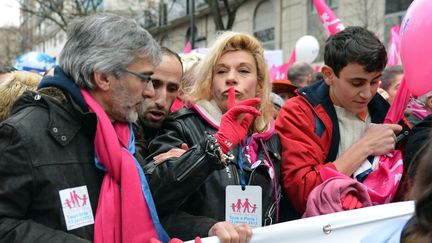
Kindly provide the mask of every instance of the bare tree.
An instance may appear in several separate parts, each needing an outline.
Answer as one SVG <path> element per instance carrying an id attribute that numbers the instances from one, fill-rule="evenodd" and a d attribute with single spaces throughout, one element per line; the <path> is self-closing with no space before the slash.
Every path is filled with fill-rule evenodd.
<path id="1" fill-rule="evenodd" d="M 353 9 L 357 9 L 359 15 L 359 19 L 363 27 L 368 28 L 374 28 L 376 27 L 378 23 L 377 14 L 378 5 L 377 1 L 371 0 L 358 0 L 357 3 L 358 7 L 357 7 Z"/>
<path id="2" fill-rule="evenodd" d="M 45 21 L 50 21 L 62 30 L 66 32 L 67 26 L 70 21 L 76 17 L 85 16 L 89 15 L 96 12 L 102 11 L 103 0 L 36 0 L 19 0 L 20 8 L 21 11 L 30 15 L 35 16 L 39 19 L 41 23 Z"/>
<path id="3" fill-rule="evenodd" d="M 216 27 L 216 30 L 231 30 L 235 21 L 236 13 L 240 6 L 249 0 L 222 0 L 224 1 L 216 0 L 205 0 L 209 7 Z M 225 12 L 227 16 L 227 20 L 224 24 L 223 18 Z M 220 2 L 222 2 L 222 6 L 221 4 Z"/>

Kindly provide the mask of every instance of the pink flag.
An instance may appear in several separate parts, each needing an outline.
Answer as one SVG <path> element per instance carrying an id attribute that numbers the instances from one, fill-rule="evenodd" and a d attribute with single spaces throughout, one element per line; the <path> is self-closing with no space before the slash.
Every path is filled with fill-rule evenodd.
<path id="1" fill-rule="evenodd" d="M 283 80 L 287 79 L 287 72 L 290 65 L 287 63 L 286 63 L 279 66 L 272 66 L 270 70 L 270 79 L 271 81 L 278 80 Z"/>
<path id="2" fill-rule="evenodd" d="M 393 66 L 399 64 L 400 62 L 400 36 L 399 38 L 400 26 L 396 25 L 391 28 L 391 34 L 388 49 L 388 58 L 387 67 Z"/>
<path id="3" fill-rule="evenodd" d="M 270 70 L 270 79 L 271 81 L 278 80 L 284 80 L 288 79 L 287 77 L 287 73 L 290 66 L 295 62 L 296 58 L 295 47 L 292 52 L 291 56 L 288 62 L 279 66 L 272 66 Z"/>
<path id="4" fill-rule="evenodd" d="M 385 119 L 384 123 L 389 124 L 396 124 L 404 117 L 404 113 L 407 106 L 409 102 L 411 95 L 411 94 L 407 86 L 407 82 L 404 76 L 400 84 L 395 97 L 391 105 L 385 118 Z"/>
<path id="5" fill-rule="evenodd" d="M 288 62 L 288 69 L 296 60 L 296 51 L 294 47 L 293 50 L 291 54 L 290 58 Z"/>
<path id="6" fill-rule="evenodd" d="M 186 44 L 186 45 L 183 52 L 185 54 L 190 53 L 192 50 L 191 44 L 189 40 Z"/>
<path id="7" fill-rule="evenodd" d="M 335 34 L 344 29 L 344 27 L 340 20 L 326 4 L 323 0 L 313 0 L 313 2 L 317 10 L 321 22 L 325 29 L 327 36 L 331 36 L 331 35 Z"/>

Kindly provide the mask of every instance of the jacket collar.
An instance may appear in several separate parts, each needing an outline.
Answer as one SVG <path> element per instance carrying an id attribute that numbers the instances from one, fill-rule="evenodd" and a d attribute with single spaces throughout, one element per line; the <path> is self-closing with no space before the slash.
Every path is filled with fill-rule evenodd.
<path id="1" fill-rule="evenodd" d="M 88 108 L 86 103 L 80 91 L 80 88 L 71 77 L 64 73 L 64 71 L 57 65 L 54 70 L 54 76 L 45 76 L 41 81 L 38 87 L 38 90 L 43 88 L 50 87 L 55 87 L 60 89 L 64 91 L 65 93 L 69 94 L 74 101 L 83 111 L 87 112 Z"/>
<path id="2" fill-rule="evenodd" d="M 216 129 L 219 129 L 221 119 L 222 115 L 222 111 L 219 108 L 214 100 L 209 101 L 207 100 L 201 100 L 200 102 L 194 103 L 191 104 L 191 108 L 197 112 L 203 119 L 207 121 L 210 125 Z"/>
<path id="3" fill-rule="evenodd" d="M 94 114 L 88 112 L 88 107 L 80 91 L 80 88 L 71 77 L 66 74 L 59 66 L 56 66 L 54 70 L 54 76 L 45 76 L 40 83 L 38 87 L 38 91 L 44 88 L 53 88 L 60 89 L 66 96 L 67 101 L 64 102 L 63 106 L 58 104 L 58 102 L 53 102 L 49 96 L 44 98 L 46 105 L 49 107 L 50 119 L 48 130 L 54 139 L 64 146 L 67 145 L 82 127 L 91 137 L 94 137 L 97 120 Z M 67 112 L 58 112 L 62 109 Z M 70 109 L 64 108 L 68 105 Z"/>
<path id="4" fill-rule="evenodd" d="M 56 88 L 49 88 L 49 95 L 45 94 L 47 89 L 40 90 L 40 92 L 26 92 L 16 102 L 12 110 L 12 114 L 16 113 L 21 110 L 28 107 L 33 106 L 43 107 L 47 110 L 49 118 L 47 129 L 50 134 L 56 142 L 63 146 L 67 146 L 81 129 L 92 138 L 94 137 L 97 120 L 94 113 L 84 112 L 81 109 L 73 100 L 63 95 L 60 99 L 53 90 L 57 90 L 58 93 L 64 93 Z"/>
<path id="5" fill-rule="evenodd" d="M 297 91 L 299 95 L 303 96 L 314 108 L 317 108 L 320 104 L 331 119 L 332 123 L 333 130 L 331 143 L 329 152 L 326 159 L 327 162 L 335 160 L 338 152 L 338 148 L 340 140 L 340 136 L 338 123 L 338 119 L 332 102 L 329 95 L 329 87 L 323 79 L 311 85 L 301 88 Z M 371 117 L 371 123 L 383 123 L 386 115 L 389 108 L 389 105 L 382 96 L 377 93 L 368 104 L 368 110 Z"/>
<path id="6" fill-rule="evenodd" d="M 324 80 L 321 80 L 312 85 L 304 87 L 299 89 L 298 93 L 304 97 L 309 101 L 311 105 L 315 107 L 320 104 L 323 105 L 327 112 L 332 116 L 336 116 L 333 105 L 329 95 L 329 87 Z M 383 123 L 384 119 L 389 108 L 389 105 L 382 96 L 377 93 L 368 104 L 368 110 L 371 117 L 373 123 Z"/>

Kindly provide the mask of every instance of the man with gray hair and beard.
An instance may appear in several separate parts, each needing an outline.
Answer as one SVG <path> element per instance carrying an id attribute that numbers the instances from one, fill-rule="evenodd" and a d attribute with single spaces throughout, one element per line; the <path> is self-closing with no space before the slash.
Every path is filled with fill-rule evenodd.
<path id="1" fill-rule="evenodd" d="M 54 76 L 43 79 L 37 92 L 27 92 L 15 103 L 11 116 L 0 125 L 0 242 L 148 242 L 153 238 L 166 242 L 168 238 L 158 219 L 145 177 L 134 156 L 134 138 L 131 125 L 138 117 L 136 109 L 147 98 L 155 96 L 151 80 L 154 68 L 160 61 L 160 48 L 150 34 L 133 21 L 119 16 L 103 14 L 86 17 L 71 23 L 67 40 L 59 57 L 59 66 L 54 69 Z"/>

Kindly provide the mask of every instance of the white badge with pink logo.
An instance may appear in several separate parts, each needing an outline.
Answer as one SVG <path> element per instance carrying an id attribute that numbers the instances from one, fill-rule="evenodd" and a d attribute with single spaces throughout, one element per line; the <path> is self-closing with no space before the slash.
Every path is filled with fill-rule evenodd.
<path id="1" fill-rule="evenodd" d="M 78 187 L 70 188 L 59 191 L 60 199 L 67 228 L 67 230 L 71 230 L 82 227 L 88 225 L 94 224 L 94 219 L 89 197 L 88 191 L 86 186 L 82 186 Z"/>
<path id="2" fill-rule="evenodd" d="M 249 224 L 252 228 L 261 227 L 262 225 L 262 188 L 259 186 L 246 186 L 244 191 L 241 186 L 231 185 L 226 187 L 226 206 L 225 210 L 226 214 L 225 220 L 230 222 L 234 224 Z"/>

